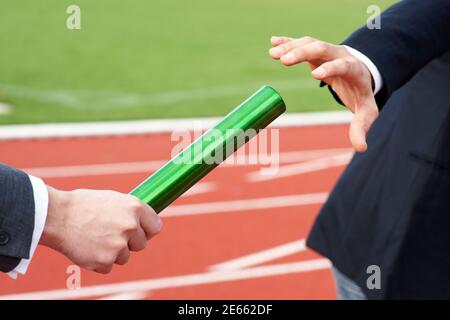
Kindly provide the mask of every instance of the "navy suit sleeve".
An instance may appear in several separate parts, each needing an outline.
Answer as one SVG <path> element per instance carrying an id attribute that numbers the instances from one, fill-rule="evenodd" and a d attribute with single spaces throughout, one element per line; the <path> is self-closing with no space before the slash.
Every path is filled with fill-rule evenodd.
<path id="1" fill-rule="evenodd" d="M 22 258 L 29 258 L 29 253 L 31 245 L 34 228 L 34 220 L 35 212 L 33 190 L 29 177 L 25 173 L 7 166 L 0 164 L 0 271 L 5 272 L 9 272 L 15 268 Z"/>
<path id="2" fill-rule="evenodd" d="M 370 30 L 365 26 L 358 30 L 342 43 L 364 53 L 378 68 L 383 78 L 384 85 L 376 97 L 378 105 L 381 108 L 394 91 L 398 89 L 410 79 L 423 67 L 429 62 L 450 50 L 450 0 L 403 0 L 383 12 L 381 16 L 381 29 Z"/>

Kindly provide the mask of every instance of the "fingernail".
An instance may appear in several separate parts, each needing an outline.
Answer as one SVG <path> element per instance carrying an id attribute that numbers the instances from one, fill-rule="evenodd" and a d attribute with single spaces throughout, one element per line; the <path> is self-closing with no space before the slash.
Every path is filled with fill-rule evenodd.
<path id="1" fill-rule="evenodd" d="M 314 76 L 321 78 L 325 77 L 326 72 L 325 71 L 322 67 L 320 67 L 316 69 L 312 72 Z"/>
<path id="2" fill-rule="evenodd" d="M 269 51 L 270 54 L 277 57 L 281 56 L 283 54 L 283 50 L 281 48 L 277 47 L 275 48 L 271 48 Z"/>
<path id="3" fill-rule="evenodd" d="M 358 142 L 355 146 L 355 151 L 359 153 L 362 153 L 366 151 L 367 149 L 367 143 L 363 141 Z"/>
<path id="4" fill-rule="evenodd" d="M 281 37 L 279 36 L 272 36 L 271 39 L 272 41 L 276 41 L 281 39 Z"/>

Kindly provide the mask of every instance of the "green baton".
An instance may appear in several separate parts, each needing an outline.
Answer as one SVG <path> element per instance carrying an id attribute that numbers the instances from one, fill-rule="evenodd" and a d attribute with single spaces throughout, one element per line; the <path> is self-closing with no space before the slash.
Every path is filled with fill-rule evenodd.
<path id="1" fill-rule="evenodd" d="M 237 107 L 215 126 L 207 131 L 191 144 L 133 190 L 130 193 L 146 203 L 159 213 L 232 154 L 249 140 L 248 132 L 257 132 L 267 126 L 287 109 L 282 98 L 271 86 L 264 86 Z"/>

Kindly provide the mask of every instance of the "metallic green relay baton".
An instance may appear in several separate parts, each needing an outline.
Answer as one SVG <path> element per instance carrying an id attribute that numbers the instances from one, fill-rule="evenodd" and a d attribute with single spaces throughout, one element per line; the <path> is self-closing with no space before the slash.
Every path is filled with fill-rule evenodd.
<path id="1" fill-rule="evenodd" d="M 252 129 L 256 133 L 267 126 L 287 109 L 280 95 L 272 87 L 264 86 L 237 107 L 215 126 L 210 129 L 133 190 L 131 194 L 135 196 L 150 206 L 158 213 L 164 209 L 222 162 L 230 155 L 247 142 L 250 138 L 239 139 L 239 135 Z M 219 156 L 218 161 L 211 162 L 211 157 Z"/>

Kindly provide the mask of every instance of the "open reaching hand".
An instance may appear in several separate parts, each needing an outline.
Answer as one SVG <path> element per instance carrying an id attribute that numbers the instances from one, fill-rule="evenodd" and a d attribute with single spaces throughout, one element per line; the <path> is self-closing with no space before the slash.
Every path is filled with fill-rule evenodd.
<path id="1" fill-rule="evenodd" d="M 312 76 L 317 79 L 329 84 L 349 110 L 354 113 L 354 117 L 351 123 L 349 134 L 351 142 L 356 152 L 363 152 L 367 150 L 366 134 L 378 116 L 379 112 L 375 99 L 372 87 L 372 77 L 370 72 L 364 64 L 350 53 L 344 46 L 331 44 L 309 37 L 305 37 L 297 39 L 286 37 L 272 37 L 271 40 L 272 47 L 269 51 L 270 56 L 274 59 L 280 60 L 284 65 L 289 66 L 295 65 L 304 62 L 308 62 L 312 70 Z"/>

